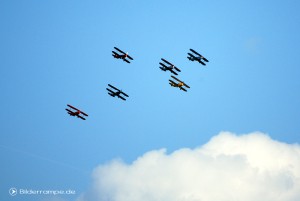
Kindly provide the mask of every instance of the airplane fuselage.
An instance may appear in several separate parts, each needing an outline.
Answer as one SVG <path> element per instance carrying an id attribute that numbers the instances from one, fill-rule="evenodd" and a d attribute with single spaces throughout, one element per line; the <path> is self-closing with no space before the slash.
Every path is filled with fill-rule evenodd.
<path id="1" fill-rule="evenodd" d="M 119 59 L 124 59 L 128 57 L 128 54 L 118 55 L 120 54 L 114 54 L 113 57 Z"/>
<path id="2" fill-rule="evenodd" d="M 80 113 L 80 111 L 75 111 L 77 112 L 67 112 L 72 116 L 78 116 Z"/>
<path id="3" fill-rule="evenodd" d="M 118 92 L 110 93 L 109 94 L 114 97 L 116 97 L 114 96 L 120 97 L 121 91 L 116 91 Z"/>
<path id="4" fill-rule="evenodd" d="M 201 61 L 202 57 L 198 56 L 199 57 L 193 56 L 195 57 L 188 57 L 189 60 L 193 61 L 197 60 L 195 61 Z"/>
<path id="5" fill-rule="evenodd" d="M 176 84 L 172 83 L 168 83 L 173 87 L 178 87 L 180 88 L 185 85 L 181 82 Z"/>
<path id="6" fill-rule="evenodd" d="M 191 61 L 193 61 L 196 60 L 192 57 L 186 57 Z"/>
<path id="7" fill-rule="evenodd" d="M 184 85 L 184 83 L 181 82 L 176 85 L 179 87 L 185 86 Z"/>
<path id="8" fill-rule="evenodd" d="M 121 59 L 125 58 L 124 55 L 114 55 L 113 54 L 114 58 Z"/>
<path id="9" fill-rule="evenodd" d="M 187 57 L 188 59 L 192 61 L 196 61 L 202 64 L 203 65 L 207 65 L 202 61 L 203 57 L 199 56 L 200 57 Z"/>

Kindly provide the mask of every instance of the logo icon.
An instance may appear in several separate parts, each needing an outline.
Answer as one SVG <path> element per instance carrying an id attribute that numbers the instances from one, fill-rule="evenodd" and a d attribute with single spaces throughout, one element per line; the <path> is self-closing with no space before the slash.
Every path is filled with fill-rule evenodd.
<path id="1" fill-rule="evenodd" d="M 11 188 L 9 189 L 9 193 L 12 197 L 13 196 L 17 195 L 17 189 L 15 188 Z"/>

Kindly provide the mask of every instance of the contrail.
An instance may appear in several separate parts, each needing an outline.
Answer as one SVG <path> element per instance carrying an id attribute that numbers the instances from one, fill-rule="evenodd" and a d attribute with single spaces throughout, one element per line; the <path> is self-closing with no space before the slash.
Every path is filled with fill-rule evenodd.
<path id="1" fill-rule="evenodd" d="M 1 147 L 9 151 L 14 152 L 25 155 L 26 156 L 41 160 L 49 162 L 53 164 L 59 165 L 64 167 L 69 168 L 86 175 L 90 173 L 87 171 L 85 171 L 74 166 L 66 163 L 55 160 L 39 155 L 31 153 L 26 151 L 20 150 L 13 148 L 2 145 L 0 145 L 0 147 Z"/>

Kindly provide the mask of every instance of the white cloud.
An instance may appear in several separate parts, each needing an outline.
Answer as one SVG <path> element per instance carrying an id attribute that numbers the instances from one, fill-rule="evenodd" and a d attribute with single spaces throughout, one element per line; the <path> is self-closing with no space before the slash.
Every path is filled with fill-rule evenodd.
<path id="1" fill-rule="evenodd" d="M 92 188 L 78 199 L 78 201 L 194 201 L 300 201 L 300 146 L 296 144 L 287 144 L 273 140 L 267 135 L 260 133 L 253 133 L 239 136 L 228 132 L 223 132 L 214 137 L 206 144 L 200 147 L 193 149 L 186 148 L 180 149 L 172 153 L 167 154 L 165 149 L 149 151 L 137 159 L 131 164 L 126 164 L 119 160 L 114 160 L 107 164 L 101 165 L 94 170 Z"/>

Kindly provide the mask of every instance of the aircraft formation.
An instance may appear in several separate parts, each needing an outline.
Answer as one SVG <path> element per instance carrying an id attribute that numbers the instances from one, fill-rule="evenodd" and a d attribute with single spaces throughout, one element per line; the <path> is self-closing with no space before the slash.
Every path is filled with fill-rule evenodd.
<path id="1" fill-rule="evenodd" d="M 171 87 L 179 88 L 181 90 L 187 92 L 187 88 L 191 88 L 187 84 L 176 77 L 174 75 L 178 76 L 178 73 L 182 71 L 176 66 L 170 62 L 163 58 L 162 57 L 159 63 L 159 68 L 163 71 L 170 71 L 171 74 L 173 74 L 169 80 L 169 83 Z M 120 59 L 127 63 L 131 63 L 134 59 L 127 53 L 116 47 L 115 46 L 113 51 L 112 49 L 112 56 L 116 59 Z M 126 94 L 126 93 L 114 86 L 110 84 L 107 85 L 109 86 L 105 89 L 108 91 L 108 95 L 122 99 L 124 101 L 130 96 Z M 192 49 L 188 49 L 191 51 L 186 54 L 188 54 L 187 58 L 191 61 L 195 61 L 198 62 L 203 65 L 206 65 L 207 62 L 209 62 L 206 58 L 196 51 Z M 84 112 L 71 105 L 67 104 L 68 107 L 65 109 L 70 116 L 72 116 L 85 120 L 88 115 Z"/>

